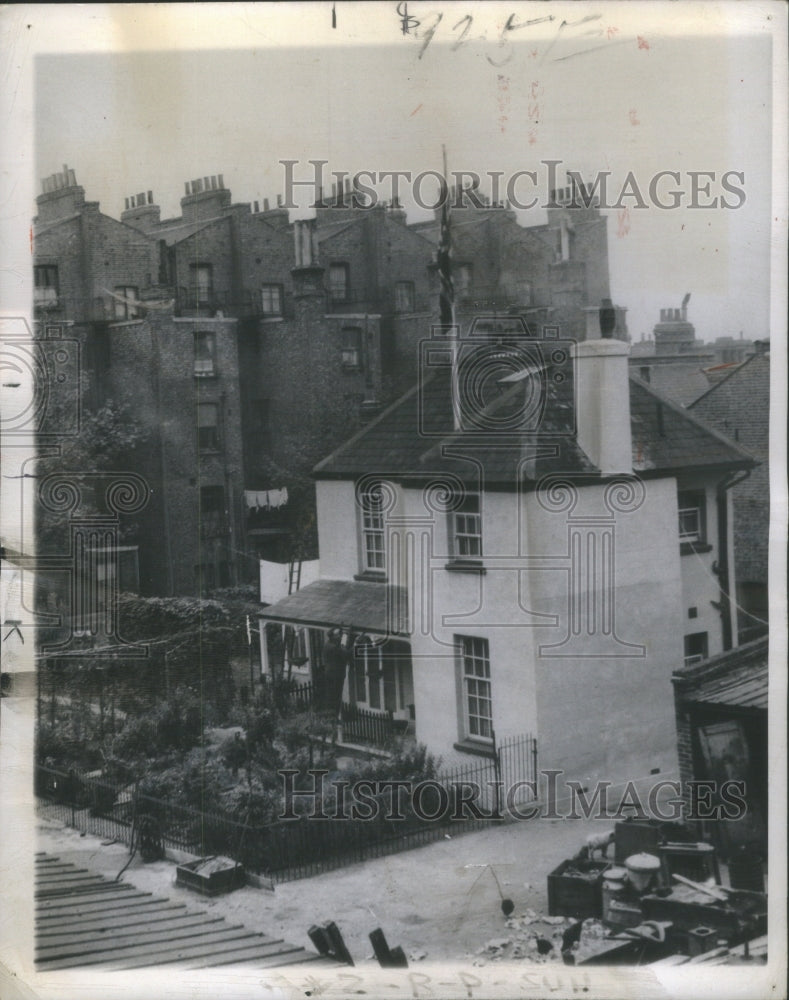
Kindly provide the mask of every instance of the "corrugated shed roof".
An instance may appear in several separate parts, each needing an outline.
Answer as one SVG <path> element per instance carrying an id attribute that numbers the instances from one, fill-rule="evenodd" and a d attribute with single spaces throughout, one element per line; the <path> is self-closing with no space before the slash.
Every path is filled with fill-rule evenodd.
<path id="1" fill-rule="evenodd" d="M 768 704 L 768 637 L 765 636 L 703 662 L 676 671 L 673 678 L 679 696 L 684 701 L 708 703 L 767 710 Z"/>

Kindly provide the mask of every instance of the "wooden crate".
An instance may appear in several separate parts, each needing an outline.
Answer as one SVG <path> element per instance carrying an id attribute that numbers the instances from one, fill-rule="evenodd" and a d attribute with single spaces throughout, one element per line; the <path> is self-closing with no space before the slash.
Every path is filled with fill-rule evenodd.
<path id="1" fill-rule="evenodd" d="M 565 860 L 547 877 L 548 904 L 549 914 L 553 916 L 567 916 L 583 919 L 590 917 L 600 917 L 602 913 L 602 874 L 612 865 L 606 861 L 587 861 Z M 579 875 L 568 875 L 567 871 L 576 871 Z"/>
<path id="2" fill-rule="evenodd" d="M 178 865 L 176 871 L 176 884 L 189 888 L 202 894 L 212 896 L 231 891 L 245 885 L 245 875 L 243 866 L 228 858 L 220 857 L 208 857 Z"/>

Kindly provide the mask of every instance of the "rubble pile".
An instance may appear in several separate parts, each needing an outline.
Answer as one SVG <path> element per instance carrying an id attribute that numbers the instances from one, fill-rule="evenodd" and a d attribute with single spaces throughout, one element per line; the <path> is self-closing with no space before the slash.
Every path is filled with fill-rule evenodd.
<path id="1" fill-rule="evenodd" d="M 488 962 L 523 960 L 536 963 L 562 962 L 563 933 L 573 922 L 572 918 L 560 916 L 548 916 L 538 913 L 532 909 L 527 909 L 521 914 L 511 916 L 504 922 L 509 933 L 505 936 L 488 940 L 477 952 L 473 965 L 482 966 Z"/>

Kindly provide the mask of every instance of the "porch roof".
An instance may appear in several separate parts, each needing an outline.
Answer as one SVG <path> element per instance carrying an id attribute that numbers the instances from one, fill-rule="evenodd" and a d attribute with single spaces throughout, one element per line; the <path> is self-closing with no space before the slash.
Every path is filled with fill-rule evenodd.
<path id="1" fill-rule="evenodd" d="M 266 620 L 320 627 L 343 626 L 379 634 L 403 635 L 408 634 L 406 587 L 376 582 L 321 579 L 261 610 L 259 617 Z"/>

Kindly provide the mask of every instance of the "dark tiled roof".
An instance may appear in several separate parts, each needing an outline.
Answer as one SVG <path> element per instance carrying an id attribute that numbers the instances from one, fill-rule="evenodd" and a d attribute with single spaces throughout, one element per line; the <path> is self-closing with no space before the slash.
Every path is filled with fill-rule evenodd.
<path id="1" fill-rule="evenodd" d="M 637 378 L 631 377 L 630 385 L 631 419 L 634 471 L 641 473 L 710 467 L 748 467 L 754 465 L 756 458 L 674 401 L 663 395 Z"/>
<path id="2" fill-rule="evenodd" d="M 261 619 L 317 626 L 346 626 L 380 634 L 403 634 L 407 632 L 405 587 L 376 582 L 321 579 L 281 600 L 260 613 Z"/>
<path id="3" fill-rule="evenodd" d="M 679 696 L 685 701 L 710 703 L 768 710 L 768 640 L 766 636 L 702 662 L 677 670 L 673 678 Z"/>
<path id="4" fill-rule="evenodd" d="M 577 443 L 573 428 L 572 375 L 558 383 L 553 379 L 556 369 L 549 363 L 541 400 L 523 431 L 508 431 L 506 419 L 523 390 L 516 384 L 483 410 L 489 429 L 453 430 L 450 379 L 445 369 L 428 376 L 314 469 L 317 478 L 352 478 L 373 472 L 385 479 L 423 479 L 448 471 L 467 479 L 477 479 L 475 462 L 483 464 L 487 486 L 512 486 L 517 468 L 524 482 L 535 482 L 550 473 L 587 474 L 597 470 Z M 719 467 L 743 468 L 753 463 L 752 456 L 676 404 L 650 389 L 638 379 L 630 379 L 630 389 L 634 471 L 643 476 L 688 468 Z"/>
<path id="5" fill-rule="evenodd" d="M 697 362 L 673 364 L 656 364 L 650 365 L 649 384 L 652 388 L 687 407 L 695 400 L 709 389 L 709 381 Z M 636 363 L 632 363 L 632 368 L 637 367 Z M 644 360 L 639 357 L 638 361 Z"/>

